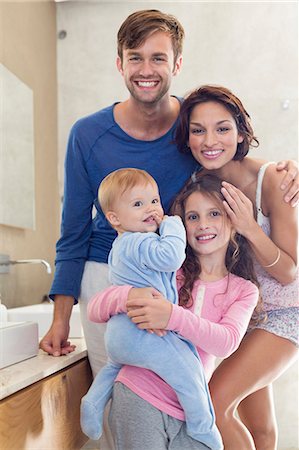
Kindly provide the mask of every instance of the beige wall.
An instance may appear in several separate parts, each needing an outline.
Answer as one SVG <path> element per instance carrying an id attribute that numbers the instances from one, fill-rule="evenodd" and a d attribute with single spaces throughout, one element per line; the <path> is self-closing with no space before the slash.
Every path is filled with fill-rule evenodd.
<path id="1" fill-rule="evenodd" d="M 0 62 L 33 90 L 34 102 L 35 182 L 36 230 L 29 230 L 0 225 L 0 253 L 9 254 L 12 259 L 46 259 L 54 269 L 55 243 L 59 234 L 59 200 L 57 176 L 57 91 L 56 68 L 56 10 L 54 2 L 28 2 L 0 2 Z M 53 276 L 47 274 L 44 265 L 24 265 L 11 266 L 9 274 L 0 274 L 0 289 L 2 301 L 6 306 L 11 307 L 18 305 L 40 302 L 44 294 L 48 293 Z M 20 203 L 23 195 L 20 191 Z"/>

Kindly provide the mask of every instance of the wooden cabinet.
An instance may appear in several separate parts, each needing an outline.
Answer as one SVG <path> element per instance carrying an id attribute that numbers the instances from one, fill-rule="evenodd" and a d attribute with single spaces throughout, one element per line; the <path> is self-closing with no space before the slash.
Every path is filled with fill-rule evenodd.
<path id="1" fill-rule="evenodd" d="M 88 439 L 82 432 L 80 426 L 80 402 L 82 397 L 87 391 L 92 381 L 91 370 L 86 357 L 78 362 L 4 399 L 0 403 L 0 450 L 73 450 L 80 449 Z"/>

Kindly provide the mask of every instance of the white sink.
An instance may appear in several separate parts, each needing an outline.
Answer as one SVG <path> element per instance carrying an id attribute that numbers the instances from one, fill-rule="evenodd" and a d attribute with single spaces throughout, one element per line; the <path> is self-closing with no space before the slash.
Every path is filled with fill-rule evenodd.
<path id="1" fill-rule="evenodd" d="M 44 302 L 44 303 L 8 309 L 7 312 L 7 320 L 15 322 L 28 321 L 33 321 L 38 323 L 38 329 L 39 337 L 43 337 L 49 329 L 52 322 L 53 316 L 54 304 L 49 302 Z M 83 337 L 83 332 L 81 324 L 79 305 L 78 304 L 73 307 L 70 323 L 70 331 L 69 338 L 78 338 Z"/>
<path id="2" fill-rule="evenodd" d="M 0 369 L 6 367 L 37 355 L 39 349 L 38 330 L 38 324 L 33 322 L 0 322 Z"/>

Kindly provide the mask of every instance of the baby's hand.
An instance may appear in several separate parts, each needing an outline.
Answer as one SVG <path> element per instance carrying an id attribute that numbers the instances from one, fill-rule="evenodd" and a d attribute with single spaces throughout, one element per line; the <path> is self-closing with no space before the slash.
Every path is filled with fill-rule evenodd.
<path id="1" fill-rule="evenodd" d="M 165 217 L 165 216 L 162 217 L 156 213 L 154 214 L 154 218 L 158 226 L 160 226 Z"/>

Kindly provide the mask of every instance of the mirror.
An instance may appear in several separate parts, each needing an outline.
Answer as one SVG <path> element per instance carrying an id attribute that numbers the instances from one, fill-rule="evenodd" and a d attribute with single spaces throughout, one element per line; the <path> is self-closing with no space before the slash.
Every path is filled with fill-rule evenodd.
<path id="1" fill-rule="evenodd" d="M 0 108 L 0 181 L 1 179 L 0 190 L 1 205 L 0 212 L 0 224 L 29 229 L 35 229 L 35 208 L 34 165 L 33 98 L 33 91 L 2 64 L 0 64 L 0 97 L 1 101 Z"/>

